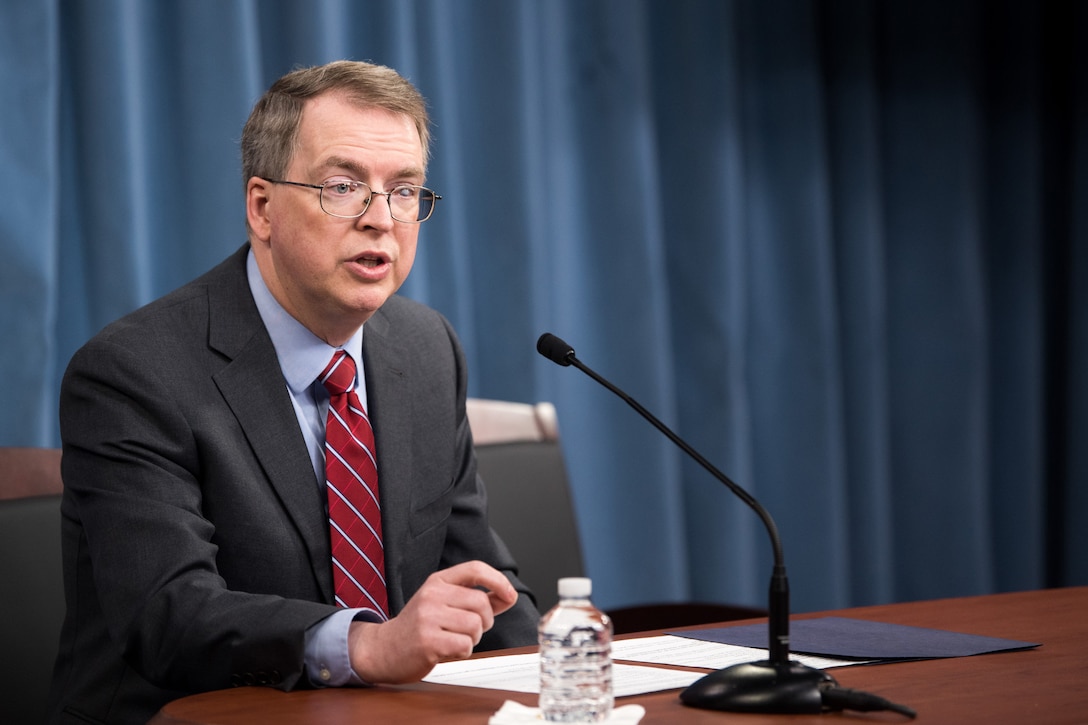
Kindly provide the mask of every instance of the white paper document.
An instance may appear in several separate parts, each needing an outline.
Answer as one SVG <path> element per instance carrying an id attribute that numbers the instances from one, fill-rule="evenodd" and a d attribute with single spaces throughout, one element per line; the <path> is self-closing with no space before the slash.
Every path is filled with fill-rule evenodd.
<path id="1" fill-rule="evenodd" d="M 539 654 L 530 654 L 499 656 L 438 664 L 424 680 L 433 683 L 477 687 L 531 693 L 539 693 Z M 613 691 L 616 698 L 663 690 L 686 687 L 706 673 L 621 664 L 613 664 Z"/>
<path id="2" fill-rule="evenodd" d="M 737 664 L 767 660 L 768 650 L 704 641 L 670 635 L 661 635 L 642 638 L 617 640 L 612 643 L 612 659 L 644 663 L 716 670 Z M 433 683 L 532 693 L 539 693 L 539 654 L 531 653 L 464 660 L 438 664 L 424 680 Z M 667 669 L 658 667 L 613 663 L 613 686 L 615 698 L 686 687 L 707 673 Z M 843 660 L 791 653 L 790 659 L 818 669 L 858 664 L 858 660 Z"/>
<path id="3" fill-rule="evenodd" d="M 612 654 L 614 660 L 627 660 L 648 663 L 711 669 L 715 670 L 738 664 L 768 659 L 768 650 L 699 640 L 673 635 L 661 635 L 649 637 L 613 641 Z M 858 660 L 846 660 L 790 653 L 790 659 L 811 667 L 822 669 L 832 667 L 861 664 Z"/>

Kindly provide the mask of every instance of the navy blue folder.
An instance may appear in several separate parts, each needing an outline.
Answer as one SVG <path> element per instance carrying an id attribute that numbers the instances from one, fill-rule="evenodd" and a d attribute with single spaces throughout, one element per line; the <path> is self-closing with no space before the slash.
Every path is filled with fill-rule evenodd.
<path id="1" fill-rule="evenodd" d="M 933 629 L 838 617 L 824 617 L 814 619 L 792 620 L 790 624 L 790 651 L 833 658 L 868 660 L 924 659 L 958 657 L 1003 651 L 1035 648 L 1041 644 Z M 760 624 L 669 632 L 671 634 L 696 639 L 740 646 L 763 648 L 768 646 L 767 624 Z"/>

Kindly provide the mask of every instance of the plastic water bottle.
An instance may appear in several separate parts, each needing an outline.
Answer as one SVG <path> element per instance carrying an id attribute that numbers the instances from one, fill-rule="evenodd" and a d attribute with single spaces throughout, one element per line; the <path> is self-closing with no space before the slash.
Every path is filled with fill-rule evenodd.
<path id="1" fill-rule="evenodd" d="M 613 708 L 612 665 L 611 647 L 613 628 L 609 617 L 594 606 L 590 599 L 592 588 L 589 578 L 561 578 L 558 583 L 559 603 L 541 619 L 538 632 L 540 655 L 540 694 L 539 705 L 544 719 L 550 722 L 598 722 L 608 719 Z"/>

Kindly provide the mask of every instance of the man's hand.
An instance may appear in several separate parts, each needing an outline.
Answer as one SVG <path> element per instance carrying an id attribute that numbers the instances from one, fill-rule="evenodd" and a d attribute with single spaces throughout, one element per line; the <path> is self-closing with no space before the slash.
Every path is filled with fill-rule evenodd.
<path id="1" fill-rule="evenodd" d="M 492 567 L 479 561 L 470 561 L 432 574 L 396 617 L 384 623 L 353 622 L 349 636 L 349 648 L 352 667 L 360 678 L 371 684 L 412 682 L 421 679 L 438 663 L 468 657 L 485 632 L 493 626 L 495 617 L 516 604 L 518 594 L 504 575 Z"/>

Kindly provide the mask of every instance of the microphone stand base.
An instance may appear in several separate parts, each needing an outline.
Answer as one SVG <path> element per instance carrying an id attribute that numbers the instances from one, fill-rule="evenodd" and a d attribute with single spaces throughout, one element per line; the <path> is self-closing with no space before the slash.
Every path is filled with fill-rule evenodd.
<path id="1" fill-rule="evenodd" d="M 821 689 L 838 685 L 825 671 L 805 666 L 793 660 L 783 664 L 773 664 L 770 660 L 734 665 L 711 673 L 693 683 L 680 694 L 681 703 L 690 707 L 735 712 L 795 714 L 804 713 L 819 713 L 823 711 Z"/>

